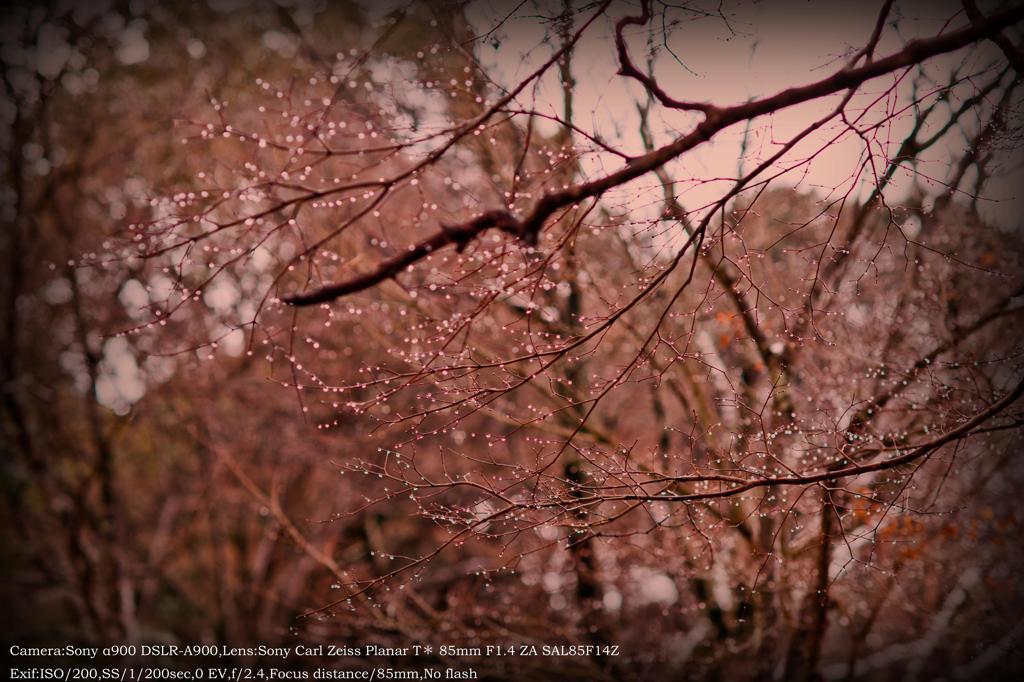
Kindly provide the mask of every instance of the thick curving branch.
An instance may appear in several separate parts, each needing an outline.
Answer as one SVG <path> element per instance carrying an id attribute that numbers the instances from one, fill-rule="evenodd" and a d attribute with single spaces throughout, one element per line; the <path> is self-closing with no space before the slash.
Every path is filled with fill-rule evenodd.
<path id="1" fill-rule="evenodd" d="M 810 84 L 789 88 L 771 96 L 730 107 L 720 108 L 709 104 L 702 108 L 706 117 L 689 132 L 664 146 L 632 159 L 618 170 L 598 178 L 543 195 L 528 214 L 519 219 L 506 210 L 489 211 L 460 224 L 443 226 L 437 233 L 409 247 L 407 251 L 383 262 L 370 272 L 304 293 L 281 297 L 284 303 L 295 306 L 308 306 L 326 302 L 370 288 L 391 278 L 436 250 L 452 245 L 462 247 L 489 229 L 496 228 L 513 235 L 527 244 L 535 244 L 546 220 L 559 209 L 602 194 L 659 168 L 668 162 L 708 141 L 720 131 L 737 123 L 859 86 L 869 80 L 921 62 L 932 57 L 957 50 L 983 39 L 989 39 L 1004 29 L 1024 20 L 1024 4 L 981 18 L 962 29 L 932 38 L 911 41 L 899 52 L 854 68 L 847 67 L 826 78 Z"/>
<path id="2" fill-rule="evenodd" d="M 636 80 L 665 107 L 685 111 L 699 111 L 707 114 L 715 108 L 711 104 L 692 101 L 684 101 L 673 98 L 665 92 L 651 75 L 645 73 L 636 67 L 629 54 L 624 35 L 625 28 L 632 25 L 639 26 L 645 25 L 651 20 L 651 13 L 650 0 L 642 0 L 642 13 L 638 16 L 628 16 L 620 19 L 615 28 L 615 43 L 620 66 L 618 73 Z"/>

